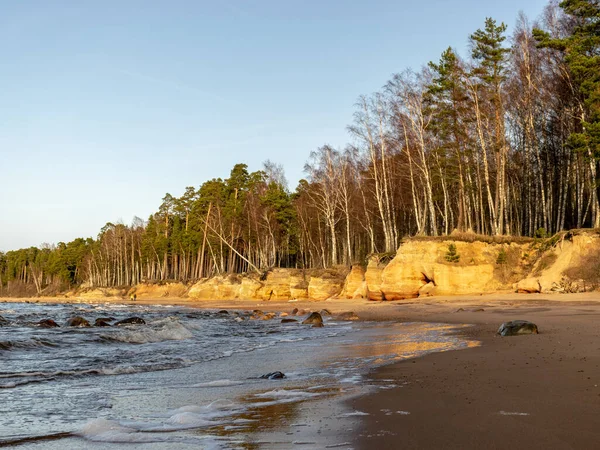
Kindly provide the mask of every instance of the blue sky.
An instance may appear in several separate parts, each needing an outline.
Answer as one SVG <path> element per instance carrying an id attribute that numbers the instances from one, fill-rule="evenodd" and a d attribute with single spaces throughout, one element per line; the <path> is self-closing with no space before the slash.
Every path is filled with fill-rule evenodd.
<path id="1" fill-rule="evenodd" d="M 350 140 L 345 128 L 351 121 L 357 96 L 377 91 L 394 73 L 435 60 L 450 45 L 466 55 L 468 37 L 490 16 L 513 27 L 520 9 L 533 19 L 540 14 L 547 0 L 453 0 L 406 1 L 306 0 L 235 0 L 215 1 L 193 0 L 88 0 L 0 0 L 0 87 L 0 251 L 97 235 L 106 221 L 130 223 L 134 216 L 145 218 L 157 209 L 166 191 L 178 197 L 188 185 L 197 186 L 213 177 L 226 177 L 234 163 L 243 162 L 256 171 L 268 159 L 284 165 L 291 189 L 296 186 L 309 152 L 326 143 L 340 147 Z"/>

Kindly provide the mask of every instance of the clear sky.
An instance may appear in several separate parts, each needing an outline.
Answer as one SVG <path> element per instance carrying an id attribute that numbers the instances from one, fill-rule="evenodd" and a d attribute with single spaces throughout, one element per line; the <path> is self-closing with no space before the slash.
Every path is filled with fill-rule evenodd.
<path id="1" fill-rule="evenodd" d="M 256 171 L 267 158 L 284 165 L 291 190 L 297 185 L 309 152 L 326 143 L 340 147 L 350 140 L 345 128 L 351 122 L 356 97 L 379 90 L 392 74 L 436 59 L 450 45 L 466 55 L 468 35 L 482 26 L 486 15 L 513 26 L 521 9 L 532 19 L 539 15 L 548 0 L 360 0 L 18 0 L 0 0 L 0 251 L 97 235 L 106 221 L 130 223 L 135 215 L 145 219 L 157 209 L 166 191 L 178 197 L 188 185 L 197 187 L 205 180 L 216 177 L 226 178 L 233 164 L 243 162 Z"/>

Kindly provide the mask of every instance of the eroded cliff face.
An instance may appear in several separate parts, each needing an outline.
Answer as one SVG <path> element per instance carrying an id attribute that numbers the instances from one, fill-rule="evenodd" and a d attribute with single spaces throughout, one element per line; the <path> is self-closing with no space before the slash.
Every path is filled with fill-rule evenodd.
<path id="1" fill-rule="evenodd" d="M 432 296 L 481 294 L 502 291 L 535 292 L 575 292 L 600 288 L 600 235 L 594 231 L 579 230 L 558 235 L 548 240 L 517 243 L 466 242 L 452 239 L 412 239 L 403 243 L 395 255 L 374 255 L 369 258 L 367 266 L 337 267 L 325 270 L 273 269 L 261 277 L 255 274 L 217 276 L 197 282 L 191 286 L 180 283 L 141 284 L 130 289 L 95 288 L 69 293 L 70 296 L 88 299 L 126 298 L 134 292 L 138 299 L 165 298 L 188 298 L 192 300 L 223 300 L 236 299 L 265 301 L 272 300 L 310 299 L 321 300 L 340 298 L 385 301 Z"/>
<path id="2" fill-rule="evenodd" d="M 510 276 L 503 276 L 502 270 L 505 263 L 497 264 L 500 254 L 508 255 L 520 262 L 525 248 L 516 244 L 492 244 L 481 242 L 437 241 L 414 240 L 403 243 L 394 258 L 382 271 L 380 288 L 385 300 L 397 300 L 429 295 L 459 295 L 494 292 L 500 289 L 507 289 L 511 287 L 510 278 L 515 276 L 514 270 L 519 268 L 519 264 L 512 263 Z"/>
<path id="3" fill-rule="evenodd" d="M 335 268 L 326 270 L 274 269 L 268 272 L 264 280 L 260 280 L 258 276 L 254 274 L 241 276 L 237 275 L 222 277 L 215 277 L 195 283 L 187 293 L 188 297 L 194 299 L 235 299 L 272 300 L 306 299 L 323 300 L 338 296 L 342 291 L 348 270 L 344 268 Z"/>
<path id="4" fill-rule="evenodd" d="M 546 242 L 529 275 L 525 278 L 516 283 L 516 291 L 523 293 L 580 292 L 598 289 L 600 281 L 600 235 L 594 231 L 575 230 L 558 235 Z"/>
<path id="5" fill-rule="evenodd" d="M 350 299 L 358 299 L 367 297 L 367 283 L 365 277 L 365 269 L 359 265 L 354 265 L 346 277 L 340 297 Z"/>

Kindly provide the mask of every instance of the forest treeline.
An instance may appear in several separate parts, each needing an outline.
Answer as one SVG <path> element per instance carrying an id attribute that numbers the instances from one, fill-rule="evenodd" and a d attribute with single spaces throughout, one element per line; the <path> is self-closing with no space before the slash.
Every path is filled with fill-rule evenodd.
<path id="1" fill-rule="evenodd" d="M 281 166 L 267 161 L 261 171 L 249 172 L 246 164 L 235 165 L 228 178 L 208 180 L 198 188 L 188 187 L 180 198 L 166 194 L 159 209 L 146 220 L 136 218 L 131 225 L 107 223 L 95 239 L 77 239 L 72 242 L 0 253 L 0 288 L 5 292 L 21 284 L 41 293 L 51 285 L 121 286 L 146 281 L 176 280 L 189 281 L 217 274 L 252 271 L 260 272 L 272 267 L 316 268 L 364 261 L 368 254 L 395 252 L 402 237 L 413 235 L 445 235 L 457 230 L 492 235 L 530 236 L 551 234 L 564 229 L 600 226 L 600 203 L 598 193 L 598 160 L 600 156 L 600 7 L 598 0 L 569 0 L 549 3 L 540 18 L 533 23 L 520 14 L 511 37 L 506 34 L 506 25 L 489 18 L 471 36 L 466 58 L 450 47 L 420 70 L 409 70 L 393 75 L 379 92 L 359 97 L 349 130 L 350 142 L 344 149 L 325 145 L 311 152 L 305 167 L 306 176 L 292 193 L 288 188 Z"/>

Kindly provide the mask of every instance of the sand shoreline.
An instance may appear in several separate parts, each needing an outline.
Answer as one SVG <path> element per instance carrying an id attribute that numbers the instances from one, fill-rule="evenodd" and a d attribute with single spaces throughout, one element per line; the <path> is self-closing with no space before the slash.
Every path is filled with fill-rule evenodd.
<path id="1" fill-rule="evenodd" d="M 463 449 L 476 448 L 506 448 L 507 444 L 526 448 L 579 449 L 597 448 L 600 437 L 600 328 L 597 323 L 600 316 L 600 304 L 590 296 L 567 298 L 561 302 L 538 298 L 534 302 L 515 296 L 485 303 L 475 300 L 454 303 L 399 306 L 404 319 L 475 324 L 459 333 L 482 342 L 482 346 L 461 351 L 430 354 L 420 358 L 400 362 L 374 370 L 369 377 L 374 380 L 388 379 L 403 387 L 383 392 L 377 392 L 349 402 L 349 407 L 368 414 L 362 418 L 360 430 L 353 441 L 355 448 Z M 495 334 L 500 323 L 515 319 L 531 320 L 540 327 L 540 335 L 501 338 Z M 456 312 L 461 306 L 465 311 Z"/>
<path id="2" fill-rule="evenodd" d="M 577 449 L 597 448 L 600 437 L 600 363 L 600 294 L 542 295 L 502 294 L 498 295 L 431 298 L 399 302 L 372 302 L 364 300 L 345 300 L 281 302 L 233 301 L 188 301 L 175 299 L 143 300 L 137 304 L 171 304 L 210 309 L 260 309 L 264 311 L 290 311 L 294 308 L 318 310 L 326 308 L 334 312 L 355 311 L 362 320 L 474 324 L 458 333 L 482 342 L 482 346 L 465 350 L 430 354 L 420 358 L 399 362 L 373 370 L 368 376 L 373 380 L 391 380 L 400 387 L 372 393 L 346 401 L 348 408 L 368 414 L 361 417 L 353 431 L 339 438 L 352 443 L 353 448 L 461 448 L 505 448 L 507 444 L 532 448 Z M 540 327 L 540 335 L 500 338 L 494 333 L 502 322 L 516 319 L 532 320 Z M 122 300 L 95 300 L 51 299 L 28 299 L 53 303 L 101 303 L 105 302 L 130 303 Z M 27 299 L 0 299 L 21 302 Z"/>

